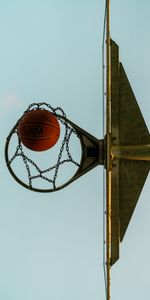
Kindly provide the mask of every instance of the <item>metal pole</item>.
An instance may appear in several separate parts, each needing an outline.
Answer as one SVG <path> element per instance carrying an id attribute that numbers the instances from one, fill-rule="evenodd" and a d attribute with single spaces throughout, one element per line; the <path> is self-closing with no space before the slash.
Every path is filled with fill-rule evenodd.
<path id="1" fill-rule="evenodd" d="M 116 158 L 117 159 L 131 160 L 144 161 L 150 161 L 150 144 L 145 144 L 141 145 L 119 145 L 113 146 L 111 147 L 111 151 L 112 159 Z"/>
<path id="2" fill-rule="evenodd" d="M 106 60 L 107 64 L 106 83 L 106 89 L 107 87 L 106 94 L 106 125 L 107 153 L 107 157 L 106 178 L 106 254 L 107 260 L 106 264 L 107 276 L 107 300 L 110 300 L 111 295 L 110 294 L 110 284 L 111 276 L 110 272 L 111 264 L 111 161 L 110 157 L 111 143 L 111 71 L 110 50 L 110 0 L 106 0 L 107 9 L 106 28 Z"/>

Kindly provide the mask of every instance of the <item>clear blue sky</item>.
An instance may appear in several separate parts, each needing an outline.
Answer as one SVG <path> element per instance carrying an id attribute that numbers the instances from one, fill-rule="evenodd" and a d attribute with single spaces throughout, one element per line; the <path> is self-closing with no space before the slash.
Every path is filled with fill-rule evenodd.
<path id="1" fill-rule="evenodd" d="M 0 37 L 1 41 L 0 54 L 1 67 L 0 78 L 0 98 L 1 108 L 0 112 L 1 132 L 1 160 L 0 237 L 0 299 L 7 300 L 94 300 L 105 299 L 103 268 L 103 242 L 102 235 L 103 231 L 102 186 L 102 167 L 98 167 L 65 189 L 54 194 L 42 194 L 30 192 L 16 183 L 7 170 L 4 159 L 4 146 L 6 137 L 17 120 L 31 102 L 46 101 L 55 107 L 60 106 L 64 109 L 70 119 L 97 137 L 102 139 L 102 83 L 101 70 L 103 18 L 105 1 L 97 0 L 92 1 L 46 0 L 40 1 L 36 0 L 0 1 Z M 150 8 L 150 1 L 128 1 L 111 0 L 111 37 L 120 45 L 120 58 L 123 63 L 148 127 L 150 128 L 149 80 L 150 76 L 149 60 L 150 46 L 149 30 L 150 24 L 149 14 Z M 148 178 L 124 240 L 121 247 L 121 254 L 119 262 L 112 268 L 112 300 L 150 299 L 149 272 L 150 263 L 149 259 L 150 247 L 149 230 L 150 225 L 149 178 Z"/>

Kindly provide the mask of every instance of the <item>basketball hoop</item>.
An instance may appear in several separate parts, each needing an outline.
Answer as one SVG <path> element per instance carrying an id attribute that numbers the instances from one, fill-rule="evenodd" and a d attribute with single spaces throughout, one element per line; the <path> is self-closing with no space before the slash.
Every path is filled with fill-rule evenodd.
<path id="1" fill-rule="evenodd" d="M 63 188 L 96 166 L 104 163 L 103 160 L 103 140 L 99 140 L 91 135 L 69 120 L 67 119 L 63 109 L 59 107 L 55 108 L 44 102 L 39 103 L 34 103 L 29 106 L 22 116 L 17 122 L 11 131 L 7 138 L 5 148 L 5 158 L 8 169 L 16 181 L 28 189 L 39 192 L 51 192 L 59 190 Z M 25 143 L 22 143 L 22 139 L 18 129 L 22 121 L 28 115 L 38 110 L 51 113 L 57 120 L 61 127 L 61 134 L 56 145 L 48 151 L 43 151 L 37 152 L 27 148 Z M 18 158 L 20 161 L 22 166 L 19 167 L 17 163 Z M 73 147 L 77 151 L 73 155 Z M 43 166 L 45 162 L 47 166 Z M 70 166 L 71 170 L 68 170 Z M 50 162 L 52 163 L 50 167 Z"/>

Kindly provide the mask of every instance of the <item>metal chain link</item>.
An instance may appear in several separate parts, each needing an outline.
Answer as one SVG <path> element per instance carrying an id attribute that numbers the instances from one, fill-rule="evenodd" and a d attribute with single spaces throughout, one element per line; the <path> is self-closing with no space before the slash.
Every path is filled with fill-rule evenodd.
<path id="1" fill-rule="evenodd" d="M 56 188 L 56 181 L 60 166 L 67 162 L 71 162 L 72 163 L 78 167 L 81 165 L 73 159 L 71 153 L 70 154 L 69 144 L 72 134 L 74 134 L 78 137 L 79 137 L 75 129 L 69 125 L 65 119 L 66 119 L 66 115 L 63 110 L 62 108 L 58 107 L 54 108 L 49 104 L 45 102 L 41 102 L 39 103 L 33 103 L 29 105 L 27 109 L 24 113 L 22 117 L 17 121 L 15 128 L 15 130 L 12 130 L 9 135 L 8 138 L 9 139 L 13 136 L 11 135 L 17 133 L 18 140 L 18 144 L 15 152 L 11 159 L 9 161 L 9 165 L 14 161 L 16 157 L 20 156 L 22 159 L 25 165 L 27 171 L 28 177 L 29 187 L 32 188 L 32 180 L 39 178 L 40 178 L 49 182 L 52 183 L 54 191 Z M 22 145 L 17 132 L 17 124 L 18 126 L 20 120 L 24 115 L 26 113 L 33 109 L 46 109 L 42 106 L 45 106 L 52 111 L 53 114 L 56 115 L 58 119 L 65 127 L 64 139 L 63 139 L 56 164 L 53 166 L 43 170 L 41 170 L 35 162 L 24 154 Z M 53 171 L 51 170 L 55 170 L 54 173 L 53 177 L 54 178 L 50 179 L 42 174 L 44 174 Z M 33 176 L 31 175 L 30 164 L 37 170 L 38 174 Z M 62 160 L 62 156 L 65 148 L 66 149 L 67 157 L 67 158 Z M 63 119 L 60 118 L 62 117 L 57 116 L 58 113 L 59 111 L 63 117 Z"/>

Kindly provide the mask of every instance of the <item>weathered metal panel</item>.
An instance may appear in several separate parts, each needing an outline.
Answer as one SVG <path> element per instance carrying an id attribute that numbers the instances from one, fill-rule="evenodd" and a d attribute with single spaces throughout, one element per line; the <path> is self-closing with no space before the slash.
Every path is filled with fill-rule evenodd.
<path id="1" fill-rule="evenodd" d="M 121 63 L 120 65 L 119 78 L 119 98 L 120 102 L 119 107 L 120 113 L 119 124 L 120 130 L 119 128 L 120 134 L 120 144 L 127 145 L 145 144 L 149 144 L 150 142 L 150 135 L 139 107 L 131 87 L 123 67 Z"/>
<path id="2" fill-rule="evenodd" d="M 119 99 L 120 101 L 119 105 L 120 109 L 119 128 L 120 136 L 120 145 L 142 145 L 150 143 L 150 135 L 141 112 L 131 87 L 123 67 L 120 63 L 119 90 Z M 141 192 L 150 168 L 150 163 L 144 161 L 124 160 L 120 160 L 120 194 L 119 198 L 120 214 L 120 236 L 121 240 L 122 240 L 126 231 Z"/>
<path id="3" fill-rule="evenodd" d="M 113 265 L 119 258 L 119 253 L 120 233 L 120 229 L 119 206 L 119 160 L 115 160 L 114 162 L 113 160 L 113 167 L 111 173 L 111 264 Z M 116 43 L 111 40 L 111 129 L 112 141 L 112 145 L 115 145 L 120 143 L 119 136 L 119 49 Z"/>
<path id="4" fill-rule="evenodd" d="M 122 240 L 125 234 L 130 221 L 134 211 L 146 179 L 150 168 L 150 163 L 146 161 L 126 160 L 120 160 L 120 198 L 119 202 L 120 208 L 120 238 L 122 242 Z"/>
<path id="5" fill-rule="evenodd" d="M 119 244 L 122 240 L 124 236 L 134 211 L 144 184 L 150 168 L 150 161 L 142 161 L 142 153 L 140 159 L 141 160 L 132 159 L 128 160 L 127 155 L 125 159 L 112 157 L 111 186 L 112 197 L 111 198 L 111 204 L 112 208 L 111 213 L 111 261 L 113 265 L 119 259 Z M 150 144 L 150 135 L 137 102 L 123 67 L 119 62 L 119 48 L 115 42 L 111 41 L 111 121 L 112 131 L 111 129 L 112 137 L 112 149 L 116 146 L 127 146 L 136 145 L 143 145 Z"/>

